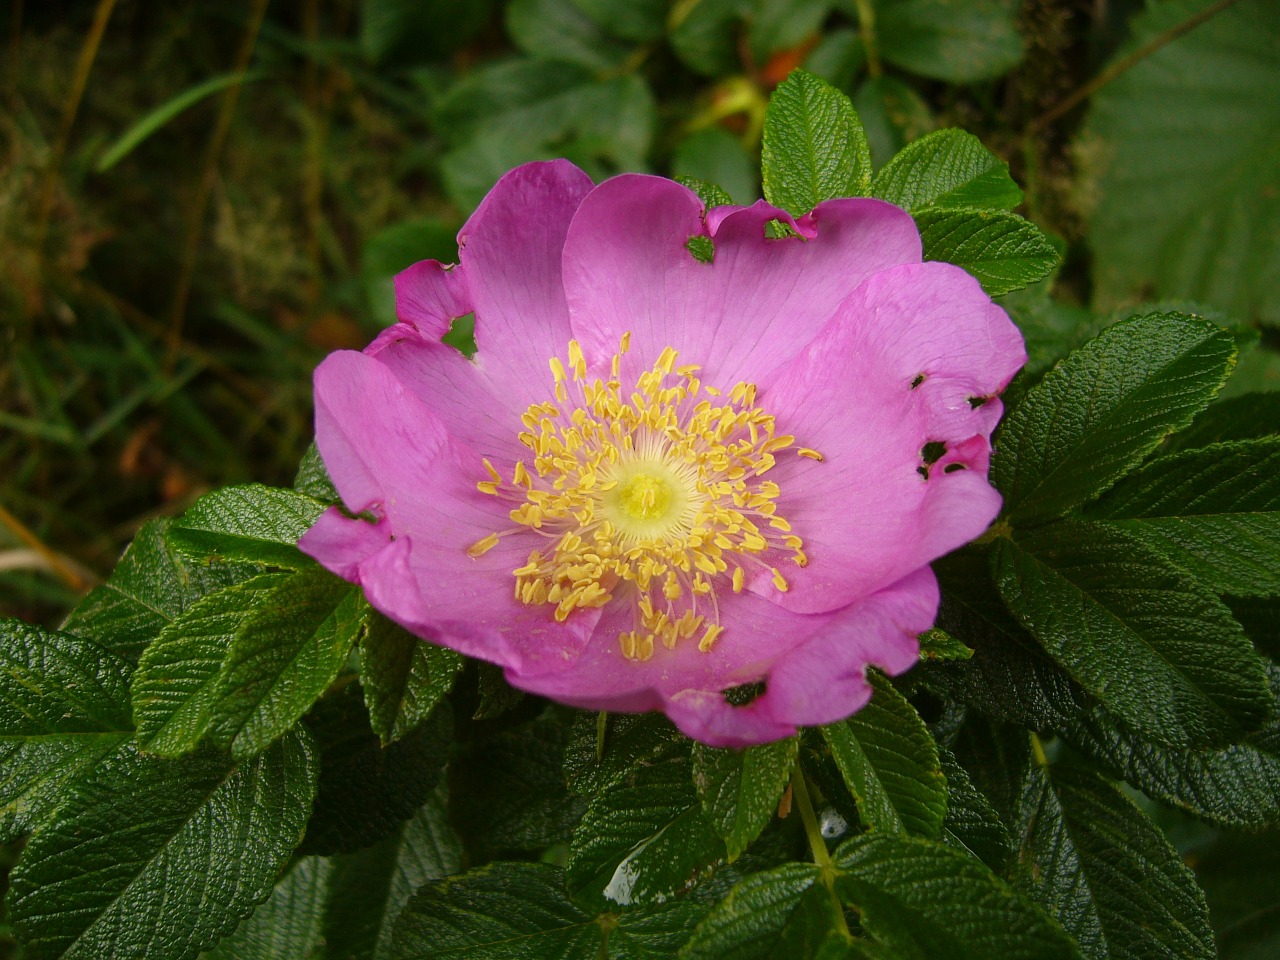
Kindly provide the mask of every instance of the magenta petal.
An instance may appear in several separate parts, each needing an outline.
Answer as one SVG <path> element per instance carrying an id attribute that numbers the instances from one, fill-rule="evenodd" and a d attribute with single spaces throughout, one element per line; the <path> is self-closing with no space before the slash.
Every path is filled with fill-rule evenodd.
<path id="1" fill-rule="evenodd" d="M 423 333 L 438 339 L 448 332 L 453 320 L 473 311 L 462 269 L 441 264 L 433 260 L 417 262 L 394 277 L 397 318 L 403 323 L 409 324 Z"/>
<path id="2" fill-rule="evenodd" d="M 349 517 L 336 507 L 330 507 L 299 540 L 297 545 L 300 550 L 342 578 L 354 582 L 359 582 L 359 566 L 391 541 L 385 520 L 370 522 Z"/>
<path id="3" fill-rule="evenodd" d="M 571 226 L 564 248 L 565 285 L 575 333 L 593 357 L 612 355 L 623 333 L 632 332 L 632 350 L 641 365 L 649 365 L 667 345 L 680 350 L 681 362 L 701 364 L 705 381 L 727 387 L 740 380 L 755 382 L 792 356 L 822 327 L 839 303 L 868 276 L 896 264 L 920 261 L 920 241 L 912 218 L 899 208 L 871 199 L 832 200 L 798 220 L 764 203 L 713 216 L 715 253 L 713 263 L 700 262 L 685 246 L 691 236 L 707 234 L 701 203 L 691 191 L 671 181 L 639 175 L 624 175 L 602 183 L 584 200 Z M 802 236 L 768 240 L 765 230 L 774 218 L 793 225 Z"/>

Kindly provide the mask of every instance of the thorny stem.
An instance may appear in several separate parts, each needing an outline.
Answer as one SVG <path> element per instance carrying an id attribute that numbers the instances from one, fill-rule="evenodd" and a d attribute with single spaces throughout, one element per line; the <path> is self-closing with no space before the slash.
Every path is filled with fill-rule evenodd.
<path id="1" fill-rule="evenodd" d="M 844 908 L 834 888 L 836 870 L 817 821 L 804 776 L 798 762 L 791 773 L 791 784 L 794 803 L 799 812 L 811 849 L 815 863 L 820 869 L 823 883 L 827 888 L 833 900 L 839 929 L 846 939 L 853 940 L 844 915 Z"/>
<path id="2" fill-rule="evenodd" d="M 878 48 L 875 27 L 875 15 L 872 0 L 855 0 L 858 17 L 860 34 L 866 52 L 868 72 L 872 78 L 879 78 L 883 73 Z"/>
<path id="3" fill-rule="evenodd" d="M 207 149 L 203 171 L 189 211 L 186 235 L 178 278 L 171 307 L 164 369 L 166 374 L 171 373 L 179 353 L 188 297 L 198 251 L 206 207 L 216 178 L 217 162 L 226 138 L 242 84 L 234 83 L 223 95 L 215 125 Z M 270 0 L 256 0 L 239 50 L 234 72 L 241 75 L 246 71 Z"/>
<path id="4" fill-rule="evenodd" d="M 1110 65 L 1090 81 L 1036 119 L 1030 124 L 1029 133 L 1038 132 L 1143 60 L 1152 55 L 1171 42 L 1197 27 L 1237 2 L 1239 0 L 1217 0 L 1219 1 L 1162 33 L 1147 44 L 1125 57 Z M 859 0 L 860 4 L 868 0 Z"/>

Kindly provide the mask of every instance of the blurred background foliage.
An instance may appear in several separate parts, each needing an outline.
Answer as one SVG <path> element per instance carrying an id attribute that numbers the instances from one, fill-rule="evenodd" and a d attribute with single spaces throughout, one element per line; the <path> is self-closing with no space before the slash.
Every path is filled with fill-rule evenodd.
<path id="1" fill-rule="evenodd" d="M 716 181 L 739 203 L 759 197 L 760 126 L 769 91 L 799 65 L 851 94 L 868 129 L 876 163 L 935 127 L 964 126 L 1009 162 L 1027 194 L 1023 212 L 1056 239 L 1066 259 L 1054 280 L 1007 298 L 1041 366 L 1139 299 L 1196 300 L 1252 344 L 1239 389 L 1280 386 L 1269 325 L 1280 325 L 1280 53 L 1280 4 L 1261 0 L 737 0 L 9 0 L 0 3 L 0 467 L 0 613 L 51 624 L 110 567 L 143 519 L 180 511 L 207 488 L 251 479 L 286 484 L 311 437 L 310 370 L 327 350 L 360 346 L 393 318 L 391 276 L 418 258 L 454 259 L 454 232 L 502 171 L 527 160 L 565 155 L 599 178 L 630 169 Z"/>

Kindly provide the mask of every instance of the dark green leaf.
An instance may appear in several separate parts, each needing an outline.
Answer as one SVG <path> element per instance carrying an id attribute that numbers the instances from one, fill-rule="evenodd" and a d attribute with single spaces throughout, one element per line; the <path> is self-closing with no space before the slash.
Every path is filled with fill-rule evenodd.
<path id="1" fill-rule="evenodd" d="M 15 873 L 9 900 L 11 915 L 30 960 L 59 957 L 68 960 L 100 960 L 104 957 L 158 957 L 187 960 L 228 932 L 269 894 L 275 879 L 301 835 L 314 793 L 316 766 L 308 740 L 291 734 L 249 763 L 231 768 L 221 755 L 206 753 L 169 761 L 141 756 L 128 745 L 79 783 L 59 811 L 58 819 L 34 834 Z"/>
<path id="2" fill-rule="evenodd" d="M 966 211 L 927 208 L 915 216 L 921 235 L 925 259 L 951 263 L 963 268 L 977 278 L 987 293 L 995 296 L 1025 287 L 1046 277 L 1061 262 L 1057 251 L 1037 227 L 1016 214 L 998 210 Z"/>
<path id="3" fill-rule="evenodd" d="M 0 842 L 6 843 L 35 827 L 58 803 L 64 784 L 91 769 L 122 745 L 133 733 L 128 710 L 128 664 L 93 641 L 44 630 L 18 621 L 0 621 L 0 769 Z"/>
<path id="4" fill-rule="evenodd" d="M 300 493 L 326 504 L 336 503 L 340 499 L 325 466 L 314 441 L 308 448 L 300 462 L 294 481 L 294 488 Z"/>
<path id="5" fill-rule="evenodd" d="M 507 682 L 502 668 L 489 662 L 480 661 L 475 664 L 479 699 L 473 718 L 478 720 L 498 718 L 512 711 L 524 701 L 525 696 L 524 692 L 512 686 Z"/>
<path id="6" fill-rule="evenodd" d="M 1175 452 L 1202 447 L 1217 443 L 1272 437 L 1280 434 L 1280 392 L 1266 393 L 1249 393 L 1216 401 L 1195 418 L 1191 426 L 1171 436 L 1165 452 Z"/>
<path id="7" fill-rule="evenodd" d="M 1266 596 L 1280 593 L 1280 438 L 1215 445 L 1155 460 L 1125 479 L 1106 496 L 1093 515 L 1133 535 L 1218 592 L 1247 596 Z"/>
<path id="8" fill-rule="evenodd" d="M 751 14 L 748 42 L 752 57 L 757 64 L 765 64 L 776 54 L 791 51 L 818 34 L 824 21 L 837 0 L 755 0 Z"/>
<path id="9" fill-rule="evenodd" d="M 375 612 L 365 614 L 365 629 L 360 638 L 361 680 L 373 730 L 381 737 L 384 744 L 406 735 L 423 722 L 443 696 L 448 693 L 463 662 L 458 653 L 416 637 Z"/>
<path id="10" fill-rule="evenodd" d="M 491 126 L 501 115 L 509 113 L 519 117 L 523 109 L 535 110 L 534 117 L 541 114 L 536 108 L 570 88 L 591 84 L 593 78 L 591 72 L 578 65 L 521 58 L 491 63 L 464 76 L 443 95 L 435 105 L 432 114 L 435 125 L 451 144 L 456 145 L 472 140 Z"/>
<path id="11" fill-rule="evenodd" d="M 882 56 L 892 64 L 926 77 L 963 83 L 999 76 L 1011 69 L 1022 58 L 1023 46 L 1015 25 L 1017 0 L 967 0 L 963 4 L 941 0 L 881 0 L 876 7 L 876 29 Z"/>
<path id="12" fill-rule="evenodd" d="M 230 744 L 234 754 L 241 759 L 258 753 L 298 721 L 334 679 L 346 661 L 361 626 L 365 603 L 358 589 L 323 570 L 313 569 L 296 573 L 274 589 L 239 627 L 230 647 L 216 685 L 211 709 L 212 731 L 218 743 Z"/>
<path id="13" fill-rule="evenodd" d="M 507 30 L 512 40 L 520 49 L 534 57 L 576 63 L 600 73 L 620 69 L 632 52 L 632 46 L 606 34 L 599 25 L 582 11 L 573 0 L 511 0 L 506 9 Z"/>
<path id="14" fill-rule="evenodd" d="M 330 891 L 332 863 L 324 857 L 306 857 L 297 860 L 275 887 L 269 899 L 256 907 L 252 915 L 241 923 L 230 936 L 223 938 L 214 950 L 203 953 L 200 960 L 317 960 L 328 955 L 324 938 L 324 910 Z"/>
<path id="15" fill-rule="evenodd" d="M 1242 0 L 1173 42 L 1161 46 L 1096 93 L 1084 143 L 1089 192 L 1096 198 L 1088 236 L 1093 252 L 1095 296 L 1104 309 L 1152 295 L 1188 297 L 1213 304 L 1245 322 L 1280 323 L 1280 160 L 1280 143 L 1274 135 L 1275 117 L 1280 115 L 1280 54 L 1273 40 L 1280 31 L 1280 7 L 1271 0 Z M 1178 0 L 1138 8 L 1131 43 L 1115 54 L 1123 58 L 1209 7 L 1203 0 Z"/>
<path id="16" fill-rule="evenodd" d="M 220 489 L 201 498 L 168 528 L 168 540 L 179 552 L 192 557 L 219 561 L 236 560 L 294 569 L 313 563 L 295 548 L 298 538 L 310 528 L 326 507 L 320 502 L 289 489 L 251 484 Z"/>
<path id="17" fill-rule="evenodd" d="M 934 627 L 919 636 L 921 661 L 948 662 L 958 660 L 966 660 L 972 657 L 974 652 L 971 648 L 942 630 Z"/>
<path id="18" fill-rule="evenodd" d="M 725 843 L 730 861 L 736 860 L 758 836 L 773 816 L 796 762 L 799 739 L 791 737 L 777 742 L 740 750 L 710 748 L 698 743 L 693 749 L 693 778 L 706 817 Z"/>
<path id="19" fill-rule="evenodd" d="M 186 560 L 173 551 L 165 541 L 169 520 L 151 520 L 142 527 L 106 583 L 90 591 L 71 613 L 61 627 L 64 631 L 97 641 L 112 652 L 135 664 L 144 648 L 174 619 L 200 597 L 261 571 L 250 565 L 207 565 Z"/>
<path id="20" fill-rule="evenodd" d="M 756 165 L 737 137 L 721 127 L 711 127 L 693 133 L 677 145 L 671 164 L 672 174 L 683 182 L 691 178 L 718 185 L 725 198 L 702 198 L 707 206 L 731 203 L 750 203 L 759 196 L 760 186 Z"/>
<path id="21" fill-rule="evenodd" d="M 1065 960 L 1078 958 L 1080 953 L 1058 924 L 1042 914 L 1038 907 L 995 876 L 981 863 L 951 848 L 932 841 L 899 835 L 869 834 L 846 841 L 836 852 L 838 875 L 835 888 L 847 902 L 857 905 L 864 931 L 905 956 L 946 958 L 950 960 Z"/>
<path id="22" fill-rule="evenodd" d="M 819 867 L 806 863 L 789 863 L 779 867 L 751 875 L 734 886 L 727 896 L 706 915 L 680 953 L 681 960 L 768 960 L 780 956 L 778 951 L 785 931 L 806 893 L 816 885 L 821 889 Z M 828 890 L 822 889 L 822 895 L 830 897 Z"/>
<path id="23" fill-rule="evenodd" d="M 592 795 L 630 771 L 633 765 L 651 763 L 664 757 L 679 753 L 688 754 L 688 742 L 662 714 L 608 714 L 605 718 L 603 744 L 599 741 L 599 714 L 582 712 L 576 716 L 564 756 L 564 767 L 570 788 L 582 795 Z"/>
<path id="24" fill-rule="evenodd" d="M 139 746 L 143 751 L 173 758 L 193 750 L 209 729 L 217 679 L 235 633 L 269 592 L 289 580 L 289 573 L 268 573 L 201 598 L 164 629 L 154 642 L 144 650 L 131 686 L 132 708 Z"/>
<path id="25" fill-rule="evenodd" d="M 1271 708 L 1263 663 L 1219 599 L 1130 536 L 1100 523 L 1063 521 L 996 544 L 995 566 L 1000 592 L 1020 620 L 1089 693 L 1150 740 L 1177 746 L 1200 746 L 1237 740 L 1262 722 Z"/>
<path id="26" fill-rule="evenodd" d="M 888 832 L 908 832 L 936 838 L 940 832 L 946 808 L 946 785 L 941 770 L 936 744 L 915 709 L 885 678 L 873 676 L 874 694 L 868 704 L 847 720 L 821 728 L 823 734 L 858 806 L 859 817 L 870 829 Z"/>
<path id="27" fill-rule="evenodd" d="M 1157 826 L 1106 780 L 1095 774 L 1056 767 L 1033 769 L 1023 797 L 1020 852 L 1024 888 L 1060 921 L 1091 960 L 1148 960 L 1154 958 L 1214 960 L 1217 956 L 1204 898 L 1191 872 Z"/>
<path id="28" fill-rule="evenodd" d="M 393 957 L 417 960 L 452 958 L 471 960 L 663 960 L 672 956 L 704 911 L 703 905 L 687 897 L 650 910 L 595 915 L 582 910 L 565 896 L 562 871 L 544 864 L 498 862 L 423 888 L 406 906 L 395 929 L 391 952 Z"/>
<path id="29" fill-rule="evenodd" d="M 418 217 L 390 224 L 364 240 L 360 260 L 360 275 L 369 309 L 368 324 L 375 329 L 386 327 L 398 321 L 394 277 L 413 264 L 423 260 L 434 259 L 442 263 L 455 263 L 458 258 L 456 224 L 433 217 Z M 323 492 L 325 484 L 332 491 L 332 485 L 317 452 L 314 470 L 319 474 L 316 481 Z M 339 498 L 334 490 L 332 496 L 313 494 L 321 502 L 332 503 Z M 295 488 L 304 493 L 312 494 L 296 481 Z M 303 467 L 308 467 L 308 458 L 304 458 Z"/>
<path id="30" fill-rule="evenodd" d="M 300 853 L 327 855 L 367 847 L 394 832 L 430 797 L 448 757 L 452 733 L 452 716 L 446 703 L 410 735 L 384 748 L 372 732 L 358 691 L 352 686 L 322 699 L 307 716 L 305 722 L 319 749 L 320 770 L 316 800 Z"/>
<path id="31" fill-rule="evenodd" d="M 658 39 L 664 31 L 667 0 L 573 0 L 574 4 L 612 36 L 639 42 L 650 42 Z"/>
<path id="32" fill-rule="evenodd" d="M 1272 960 L 1280 950 L 1280 888 L 1274 881 L 1280 873 L 1280 830 L 1260 835 L 1221 834 L 1207 851 L 1196 852 L 1196 877 L 1205 890 L 1221 960 Z"/>
<path id="33" fill-rule="evenodd" d="M 928 105 L 915 89 L 898 77 L 882 75 L 878 77 L 867 77 L 856 90 L 853 101 L 864 128 L 869 146 L 873 167 L 878 169 L 909 144 L 935 128 L 936 122 Z"/>
<path id="34" fill-rule="evenodd" d="M 870 184 L 871 170 L 869 150 L 861 123 L 848 97 L 813 75 L 797 69 L 773 92 L 765 121 L 762 165 L 764 192 L 769 202 L 797 216 L 808 212 L 821 201 L 834 198 L 865 195 Z"/>
<path id="35" fill-rule="evenodd" d="M 1010 177 L 1007 163 L 997 158 L 973 135 L 957 129 L 945 129 L 928 134 L 905 147 L 876 174 L 871 185 L 870 194 L 914 212 L 927 208 L 942 209 L 1012 209 L 1022 202 L 1022 192 Z"/>
<path id="36" fill-rule="evenodd" d="M 1008 832 L 995 809 L 974 785 L 967 771 L 950 752 L 944 748 L 939 750 L 941 764 L 947 785 L 947 807 L 941 837 L 945 841 L 979 859 L 994 871 L 1004 872 L 1010 853 L 1010 840 Z"/>
<path id="37" fill-rule="evenodd" d="M 675 757 L 647 767 L 635 767 L 630 774 L 609 784 L 592 799 L 573 838 L 567 869 L 568 890 L 579 901 L 604 907 L 642 905 L 664 902 L 719 865 L 727 856 L 724 845 L 704 816 L 693 787 L 689 762 Z"/>
<path id="38" fill-rule="evenodd" d="M 491 0 L 469 0 L 464 5 L 444 0 L 365 0 L 361 4 L 360 48 L 368 59 L 380 63 L 391 61 L 417 63 L 446 54 L 465 44 L 486 25 L 491 9 Z"/>
<path id="39" fill-rule="evenodd" d="M 707 76 L 715 76 L 730 73 L 741 69 L 736 35 L 740 18 L 752 7 L 752 0 L 700 0 L 696 3 L 682 5 L 673 9 L 669 24 L 669 41 L 678 58 L 692 70 Z"/>
<path id="40" fill-rule="evenodd" d="M 1259 598 L 1255 597 L 1243 598 L 1229 596 L 1224 599 L 1236 620 L 1242 625 L 1245 633 L 1258 649 L 1273 661 L 1280 661 L 1280 597 Z"/>
<path id="41" fill-rule="evenodd" d="M 807 55 L 802 65 L 804 69 L 840 89 L 851 90 L 854 80 L 866 64 L 866 50 L 859 33 L 856 29 L 846 27 L 827 31 Z"/>
<path id="42" fill-rule="evenodd" d="M 993 478 L 1014 521 L 1037 521 L 1056 516 L 1102 492 L 1146 457 L 1169 434 L 1185 425 L 1213 398 L 1230 371 L 1236 351 L 1230 333 L 1200 318 L 1178 314 L 1150 314 L 1118 322 L 1055 366 L 1005 418 L 992 466 Z"/>

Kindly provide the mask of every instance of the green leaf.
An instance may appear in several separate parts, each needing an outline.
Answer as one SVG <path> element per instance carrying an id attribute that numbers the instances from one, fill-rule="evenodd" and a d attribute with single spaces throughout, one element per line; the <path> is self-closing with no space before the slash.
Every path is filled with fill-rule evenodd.
<path id="1" fill-rule="evenodd" d="M 445 55 L 465 44 L 484 28 L 492 10 L 491 0 L 470 0 L 465 5 L 441 0 L 363 0 L 360 6 L 361 21 L 359 35 L 360 49 L 368 59 L 376 63 L 398 62 L 417 63 Z"/>
<path id="2" fill-rule="evenodd" d="M 798 738 L 790 737 L 777 742 L 740 750 L 710 748 L 698 743 L 693 750 L 693 778 L 705 815 L 725 843 L 730 862 L 735 861 L 758 836 L 773 816 L 796 762 L 798 751 Z"/>
<path id="3" fill-rule="evenodd" d="M 858 806 L 858 814 L 869 829 L 895 833 L 908 832 L 936 838 L 941 830 L 946 807 L 946 784 L 942 774 L 936 744 L 915 709 L 885 678 L 873 676 L 874 695 L 866 706 L 845 721 L 820 728 Z"/>
<path id="4" fill-rule="evenodd" d="M 910 143 L 930 132 L 937 125 L 928 105 L 917 91 L 897 76 L 867 77 L 857 88 L 853 100 L 867 137 L 873 168 L 880 168 Z"/>
<path id="5" fill-rule="evenodd" d="M 957 129 L 946 129 L 933 132 L 911 143 L 889 161 L 873 178 L 870 195 L 889 201 L 913 213 L 925 209 L 1012 209 L 1022 202 L 1023 194 L 1010 177 L 1007 163 L 997 158 L 973 135 Z"/>
<path id="6" fill-rule="evenodd" d="M 573 0 L 574 5 L 612 36 L 639 42 L 651 42 L 660 38 L 664 30 L 667 0 Z"/>
<path id="7" fill-rule="evenodd" d="M 364 848 L 395 832 L 432 794 L 448 756 L 453 732 L 452 715 L 447 705 L 442 705 L 427 722 L 405 738 L 384 748 L 369 726 L 359 692 L 351 685 L 339 692 L 325 697 L 309 712 L 304 723 L 314 738 L 319 753 L 320 769 L 316 799 L 300 853 L 326 855 Z"/>
<path id="8" fill-rule="evenodd" d="M 1245 322 L 1280 323 L 1280 168 L 1280 143 L 1274 135 L 1275 117 L 1280 114 L 1280 53 L 1272 40 L 1280 31 L 1280 8 L 1270 0 L 1243 0 L 1141 60 L 1095 95 L 1080 154 L 1090 175 L 1086 187 L 1096 199 L 1087 236 L 1093 251 L 1095 298 L 1104 310 L 1142 297 L 1179 296 L 1210 303 Z M 1132 22 L 1133 41 L 1115 55 L 1126 56 L 1208 7 L 1202 0 L 1175 0 L 1145 7 Z"/>
<path id="9" fill-rule="evenodd" d="M 564 769 L 570 789 L 581 795 L 594 795 L 610 783 L 629 773 L 634 765 L 652 763 L 662 758 L 680 753 L 688 754 L 689 742 L 663 714 L 608 714 L 604 716 L 605 728 L 602 744 L 599 735 L 599 714 L 580 712 L 575 718 L 564 754 Z"/>
<path id="10" fill-rule="evenodd" d="M 405 736 L 423 722 L 452 686 L 464 660 L 455 652 L 416 637 L 376 612 L 370 611 L 364 615 L 366 627 L 360 637 L 361 681 L 372 727 L 385 744 Z"/>
<path id="11" fill-rule="evenodd" d="M 324 934 L 324 911 L 329 894 L 333 867 L 328 859 L 317 857 L 305 857 L 297 860 L 275 887 L 267 901 L 257 906 L 251 916 L 240 924 L 231 935 L 222 939 L 216 948 L 201 955 L 201 960 L 276 960 L 281 957 L 296 960 L 319 960 L 327 955 Z"/>
<path id="12" fill-rule="evenodd" d="M 711 871 L 726 858 L 725 846 L 703 814 L 693 787 L 689 763 L 684 758 L 672 758 L 650 766 L 634 768 L 630 774 L 609 784 L 592 799 L 573 838 L 567 869 L 568 890 L 578 901 L 604 907 L 660 903 L 685 890 L 691 878 Z"/>
<path id="13" fill-rule="evenodd" d="M 1256 439 L 1280 435 L 1280 392 L 1268 393 L 1249 393 L 1216 401 L 1195 418 L 1190 426 L 1170 437 L 1164 452 L 1169 453 L 1208 446 L 1217 443 Z"/>
<path id="14" fill-rule="evenodd" d="M 430 960 L 464 957 L 471 960 L 658 960 L 674 955 L 706 908 L 690 897 L 647 910 L 598 915 L 586 912 L 565 897 L 562 871 L 544 864 L 498 862 L 441 882 L 425 886 L 406 906 L 395 928 L 391 956 Z"/>
<path id="15" fill-rule="evenodd" d="M 775 55 L 800 47 L 820 33 L 823 23 L 838 0 L 755 0 L 749 21 L 748 44 L 754 63 L 765 64 Z"/>
<path id="16" fill-rule="evenodd" d="M 1010 853 L 1010 840 L 1008 832 L 990 801 L 977 789 L 967 771 L 950 751 L 940 747 L 939 752 L 942 770 L 947 783 L 947 807 L 941 837 L 945 842 L 962 850 L 983 862 L 995 872 L 1004 872 Z"/>
<path id="17" fill-rule="evenodd" d="M 1176 746 L 1200 746 L 1237 740 L 1263 722 L 1271 706 L 1263 664 L 1221 601 L 1133 538 L 1104 524 L 1065 520 L 996 544 L 995 567 L 999 589 L 1010 609 L 1085 689 L 1149 740 Z"/>
<path id="18" fill-rule="evenodd" d="M 769 202 L 797 216 L 808 212 L 821 201 L 834 198 L 866 195 L 871 179 L 871 162 L 866 138 L 857 114 L 847 96 L 811 74 L 797 69 L 773 92 L 765 119 L 762 167 L 764 193 Z"/>
<path id="19" fill-rule="evenodd" d="M 1035 769 L 1024 791 L 1019 859 L 1023 865 L 1021 886 L 1060 921 L 1090 960 L 1144 960 L 1155 958 L 1215 960 L 1217 956 L 1204 897 L 1191 873 L 1160 829 L 1112 785 L 1096 774 L 1057 767 Z"/>
<path id="20" fill-rule="evenodd" d="M 685 176 L 677 176 L 676 180 L 696 194 L 707 210 L 717 206 L 732 204 L 733 200 L 727 192 L 716 184 L 703 181 L 693 177 Z M 711 237 L 700 237 L 694 236 L 686 243 L 687 248 L 694 240 L 699 239 L 705 240 L 710 243 Z"/>
<path id="21" fill-rule="evenodd" d="M 511 0 L 506 9 L 506 24 L 508 33 L 515 45 L 533 57 L 576 63 L 598 72 L 614 71 L 622 67 L 632 52 L 632 46 L 608 35 L 571 0 Z"/>
<path id="22" fill-rule="evenodd" d="M 830 897 L 829 891 L 821 888 L 819 867 L 808 863 L 789 863 L 747 877 L 734 886 L 727 896 L 706 915 L 680 953 L 680 960 L 770 960 L 778 956 L 784 933 L 806 894 L 817 885 L 823 896 Z"/>
<path id="23" fill-rule="evenodd" d="M 432 217 L 418 217 L 392 223 L 364 239 L 360 260 L 360 275 L 369 309 L 368 323 L 374 329 L 380 329 L 398 322 L 394 276 L 414 264 L 425 259 L 434 259 L 442 263 L 455 263 L 458 259 L 457 231 L 455 222 Z M 332 490 L 332 496 L 316 495 L 316 499 L 330 503 L 339 500 L 317 452 L 314 459 L 319 471 L 318 483 L 321 490 Z M 295 488 L 304 493 L 311 493 L 295 481 Z"/>
<path id="24" fill-rule="evenodd" d="M 223 488 L 201 498 L 168 528 L 168 540 L 179 552 L 192 557 L 217 561 L 236 560 L 294 569 L 309 565 L 314 562 L 296 549 L 297 539 L 313 525 L 325 508 L 325 504 L 292 490 L 250 484 Z"/>
<path id="25" fill-rule="evenodd" d="M 186 560 L 173 551 L 165 540 L 169 520 L 151 520 L 141 528 L 107 581 L 89 592 L 72 611 L 60 629 L 66 632 L 97 641 L 112 652 L 135 664 L 144 648 L 173 620 L 200 597 L 260 572 L 250 565 L 225 565 L 211 566 Z"/>
<path id="26" fill-rule="evenodd" d="M 269 894 L 274 881 L 302 833 L 314 794 L 315 762 L 307 739 L 291 735 L 248 764 L 230 768 L 223 756 L 206 753 L 169 761 L 145 757 L 127 746 L 77 785 L 56 818 L 33 836 L 12 879 L 9 904 L 15 927 L 30 959 L 55 958 L 94 960 L 109 956 L 189 958 L 215 942 Z"/>
<path id="27" fill-rule="evenodd" d="M 962 267 L 978 280 L 989 295 L 996 296 L 1025 287 L 1048 276 L 1061 261 L 1057 251 L 1037 227 L 1016 214 L 998 210 L 966 211 L 927 208 L 914 216 L 922 238 L 924 259 L 947 262 Z"/>
<path id="28" fill-rule="evenodd" d="M 933 628 L 920 635 L 920 660 L 927 662 L 948 662 L 958 660 L 967 660 L 973 656 L 974 650 L 941 629 Z"/>
<path id="29" fill-rule="evenodd" d="M 1280 870 L 1280 832 L 1272 831 L 1262 835 L 1220 834 L 1208 850 L 1196 851 L 1196 875 L 1205 892 L 1220 954 L 1222 960 L 1270 960 L 1280 948 L 1280 890 L 1274 881 Z"/>
<path id="30" fill-rule="evenodd" d="M 876 5 L 876 31 L 882 57 L 890 63 L 925 77 L 963 83 L 1000 76 L 1022 60 L 1023 45 L 1015 24 L 1017 0 L 966 0 L 962 4 L 943 0 L 881 0 Z"/>
<path id="31" fill-rule="evenodd" d="M 255 755 L 296 723 L 331 683 L 345 663 L 360 628 L 364 601 L 359 589 L 320 569 L 299 571 L 274 589 L 239 627 L 228 650 L 215 689 L 212 707 L 212 731 L 217 742 L 229 745 L 238 759 Z"/>
<path id="32" fill-rule="evenodd" d="M 256 608 L 266 594 L 290 579 L 287 573 L 268 573 L 201 598 L 171 623 L 142 654 L 131 687 L 132 708 L 140 750 L 171 758 L 193 751 L 209 728 L 217 680 L 225 657 L 237 630 Z"/>
<path id="33" fill-rule="evenodd" d="M 683 182 L 691 178 L 719 185 L 726 199 L 717 198 L 714 204 L 703 198 L 707 206 L 736 202 L 749 204 L 759 196 L 760 185 L 755 163 L 744 148 L 740 140 L 724 128 L 716 126 L 694 132 L 677 144 L 671 163 L 672 175 Z"/>
<path id="34" fill-rule="evenodd" d="M 718 76 L 742 69 L 736 35 L 740 19 L 752 8 L 753 0 L 698 0 L 698 2 L 674 7 L 668 24 L 670 45 L 679 59 L 692 70 L 706 76 Z"/>
<path id="35" fill-rule="evenodd" d="M 1246 596 L 1265 596 L 1280 593 L 1280 438 L 1217 445 L 1154 460 L 1116 486 L 1091 514 L 1146 543 L 1217 592 Z"/>
<path id="36" fill-rule="evenodd" d="M 93 641 L 45 630 L 17 621 L 0 621 L 0 769 L 0 842 L 7 843 L 38 825 L 58 803 L 65 784 L 96 766 L 133 735 L 128 709 L 128 664 Z"/>
<path id="37" fill-rule="evenodd" d="M 851 89 L 855 79 L 866 64 L 866 51 L 860 33 L 855 29 L 846 27 L 826 31 L 818 42 L 806 56 L 802 65 L 804 69 L 840 89 Z"/>
<path id="38" fill-rule="evenodd" d="M 1055 366 L 1005 418 L 992 466 L 993 481 L 1005 496 L 1005 508 L 1015 522 L 1046 520 L 1101 493 L 1150 454 L 1165 436 L 1184 426 L 1212 399 L 1229 374 L 1236 352 L 1231 334 L 1198 317 L 1169 313 L 1133 317 L 1115 324 Z"/>
<path id="39" fill-rule="evenodd" d="M 865 932 L 892 949 L 910 957 L 945 957 L 949 960 L 986 960 L 994 957 L 1033 960 L 1074 960 L 1081 955 L 1057 923 L 1045 916 L 1033 903 L 992 874 L 986 867 L 964 854 L 933 841 L 892 834 L 867 834 L 849 840 L 836 851 L 837 878 L 836 889 L 845 901 L 857 906 Z"/>
<path id="40" fill-rule="evenodd" d="M 301 461 L 294 479 L 294 488 L 300 493 L 326 504 L 336 503 L 340 498 L 329 475 L 314 441 L 308 447 Z"/>

